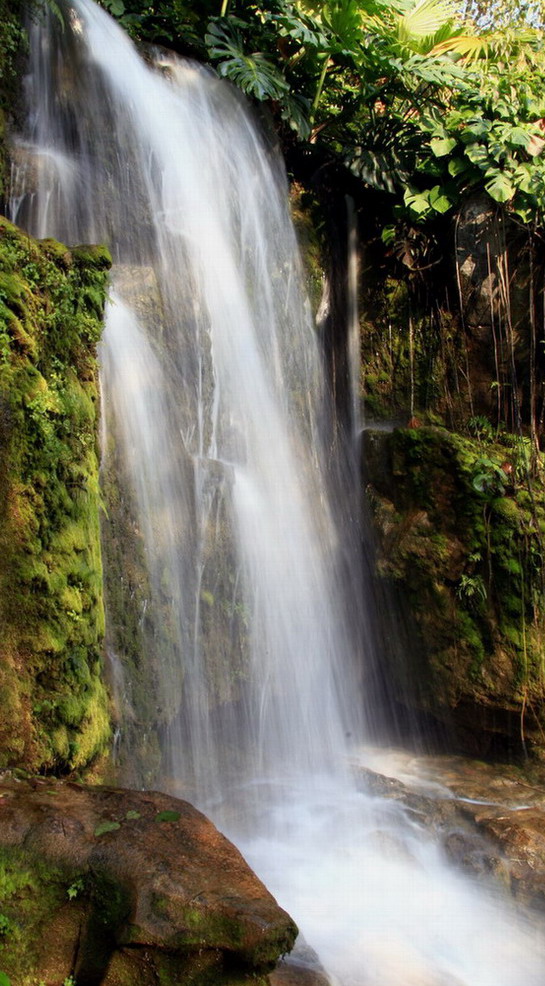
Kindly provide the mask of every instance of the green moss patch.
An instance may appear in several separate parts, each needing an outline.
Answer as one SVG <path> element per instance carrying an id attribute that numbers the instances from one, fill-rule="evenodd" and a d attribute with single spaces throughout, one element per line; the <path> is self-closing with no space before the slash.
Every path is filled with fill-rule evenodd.
<path id="1" fill-rule="evenodd" d="M 109 257 L 101 248 L 78 248 L 73 251 L 51 240 L 37 243 L 4 220 L 0 219 L 0 691 L 3 713 L 0 729 L 0 766 L 19 764 L 33 770 L 64 771 L 87 764 L 105 746 L 109 733 L 106 692 L 101 678 L 104 623 L 100 543 L 97 432 L 98 391 L 95 346 L 100 335 Z"/>
<path id="2" fill-rule="evenodd" d="M 541 744 L 543 731 L 545 611 L 542 527 L 545 523 L 545 491 L 541 478 L 531 479 L 519 466 L 520 443 L 511 435 L 487 440 L 468 438 L 442 428 L 420 427 L 372 437 L 369 464 L 380 460 L 382 473 L 370 476 L 370 500 L 380 539 L 378 573 L 400 589 L 421 635 L 416 669 L 418 700 L 434 711 L 449 709 L 455 717 L 480 708 L 488 720 L 498 716 L 493 729 L 512 731 L 518 743 L 523 736 Z M 475 735 L 482 729 L 483 719 L 473 713 Z M 375 445 L 380 440 L 385 447 L 378 458 Z"/>

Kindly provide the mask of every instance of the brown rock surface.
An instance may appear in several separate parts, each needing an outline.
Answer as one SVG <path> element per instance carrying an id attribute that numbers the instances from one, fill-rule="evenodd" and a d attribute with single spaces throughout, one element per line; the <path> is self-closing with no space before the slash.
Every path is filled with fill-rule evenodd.
<path id="1" fill-rule="evenodd" d="M 225 982 L 217 972 L 226 960 L 232 965 L 265 971 L 292 947 L 298 930 L 244 861 L 237 849 L 198 811 L 189 804 L 160 793 L 86 787 L 75 783 L 46 780 L 18 781 L 6 776 L 0 783 L 0 855 L 6 878 L 0 882 L 0 909 L 17 933 L 6 938 L 1 967 L 17 986 L 48 976 L 59 981 L 74 974 L 78 985 L 156 983 L 155 973 L 166 963 L 171 971 L 180 968 L 180 983 Z M 28 935 L 22 972 L 19 959 L 24 934 Z M 188 957 L 198 960 L 202 971 L 189 972 Z M 48 898 L 41 909 L 37 903 L 43 892 Z M 129 971 L 139 968 L 137 980 Z M 52 952 L 58 953 L 52 969 Z"/>
<path id="2" fill-rule="evenodd" d="M 453 756 L 449 757 L 422 757 L 419 764 L 421 774 L 414 789 L 409 776 L 407 784 L 397 778 L 383 775 L 367 768 L 359 768 L 358 773 L 363 787 L 369 792 L 404 803 L 419 822 L 433 830 L 451 861 L 474 875 L 486 877 L 493 876 L 509 888 L 512 895 L 522 904 L 545 912 L 545 787 L 542 776 L 508 765 L 500 766 Z"/>
<path id="3" fill-rule="evenodd" d="M 512 894 L 517 900 L 545 911 L 545 814 L 539 808 L 514 809 L 485 806 L 466 806 L 463 811 L 471 817 L 480 831 L 501 856 Z"/>

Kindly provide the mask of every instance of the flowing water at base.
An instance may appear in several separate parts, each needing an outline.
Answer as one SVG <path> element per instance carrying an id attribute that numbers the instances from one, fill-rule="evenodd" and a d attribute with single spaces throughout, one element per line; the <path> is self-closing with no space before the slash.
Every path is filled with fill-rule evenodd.
<path id="1" fill-rule="evenodd" d="M 284 785 L 262 797 L 263 814 L 241 833 L 237 824 L 227 828 L 256 872 L 295 919 L 306 941 L 314 948 L 333 983 L 343 986 L 520 986 L 543 984 L 545 965 L 543 926 L 517 915 L 499 887 L 489 886 L 453 868 L 432 836 L 403 805 L 336 785 L 330 778 L 316 779 L 312 793 Z"/>
<path id="2" fill-rule="evenodd" d="M 286 181 L 276 151 L 259 132 L 241 100 L 210 73 L 161 53 L 144 63 L 119 27 L 90 0 L 77 0 L 65 8 L 66 30 L 34 24 L 27 92 L 30 109 L 28 128 L 18 143 L 13 179 L 13 218 L 32 232 L 69 241 L 107 241 L 116 260 L 102 352 L 105 470 L 113 480 L 136 555 L 125 561 L 138 571 L 125 602 L 138 608 L 134 624 L 140 647 L 136 672 L 112 627 L 108 630 L 120 716 L 115 746 L 134 782 L 174 789 L 200 806 L 239 846 L 284 907 L 290 911 L 331 977 L 345 986 L 542 986 L 544 963 L 541 939 L 493 888 L 480 888 L 448 866 L 433 838 L 402 805 L 363 793 L 351 779 L 348 743 L 361 737 L 366 647 L 372 620 L 363 603 L 360 525 L 352 509 L 357 494 L 341 477 L 355 476 L 337 444 L 322 368 L 322 358 L 305 294 L 295 236 L 288 214 Z M 130 622 L 119 609 L 110 624 Z"/>

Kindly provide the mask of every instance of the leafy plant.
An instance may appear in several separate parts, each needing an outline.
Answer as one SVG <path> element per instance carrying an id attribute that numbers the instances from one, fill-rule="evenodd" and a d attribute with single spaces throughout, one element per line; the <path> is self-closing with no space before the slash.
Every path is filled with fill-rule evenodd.
<path id="1" fill-rule="evenodd" d="M 280 98 L 289 91 L 288 82 L 262 52 L 245 53 L 240 33 L 232 26 L 212 23 L 205 38 L 211 58 L 218 61 L 218 70 L 220 75 L 229 78 L 247 94 L 260 100 Z"/>
<path id="2" fill-rule="evenodd" d="M 470 418 L 467 425 L 470 434 L 480 439 L 491 439 L 494 434 L 494 427 L 488 418 L 483 415 L 475 415 Z"/>
<path id="3" fill-rule="evenodd" d="M 543 207 L 545 176 L 541 155 L 545 140 L 541 133 L 545 68 L 541 33 L 527 25 L 502 30 L 483 30 L 462 21 L 452 0 L 252 0 L 218 4 L 212 0 L 153 5 L 145 0 L 103 0 L 103 4 L 122 22 L 133 17 L 133 28 L 152 41 L 158 36 L 181 41 L 212 61 L 218 71 L 252 98 L 270 102 L 279 122 L 286 122 L 301 139 L 319 143 L 344 162 L 365 183 L 396 197 L 397 220 L 409 217 L 418 223 L 433 221 L 459 204 L 460 198 L 472 189 L 483 188 L 494 202 L 512 208 L 525 223 Z"/>
<path id="4" fill-rule="evenodd" d="M 85 882 L 83 877 L 78 877 L 67 889 L 67 895 L 70 900 L 74 900 L 84 891 L 85 887 Z M 95 833 L 96 836 L 96 830 Z"/>
<path id="5" fill-rule="evenodd" d="M 485 585 L 481 576 L 479 575 L 462 574 L 456 587 L 456 594 L 460 600 L 485 601 L 487 594 Z"/>
<path id="6" fill-rule="evenodd" d="M 503 495 L 507 481 L 506 474 L 498 463 L 489 457 L 483 455 L 476 460 L 472 480 L 472 486 L 478 492 L 490 496 L 494 496 Z"/>

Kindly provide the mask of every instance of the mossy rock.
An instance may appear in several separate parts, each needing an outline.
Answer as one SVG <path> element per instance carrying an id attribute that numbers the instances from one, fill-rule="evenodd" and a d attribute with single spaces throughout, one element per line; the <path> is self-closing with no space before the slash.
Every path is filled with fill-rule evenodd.
<path id="1" fill-rule="evenodd" d="M 105 748 L 110 733 L 107 692 L 101 678 L 104 623 L 99 517 L 97 433 L 98 394 L 95 346 L 101 332 L 109 258 L 103 248 L 78 248 L 73 251 L 51 239 L 40 244 L 0 218 L 0 689 L 4 713 L 0 727 L 0 766 L 19 764 L 29 769 L 61 772 L 84 766 Z"/>
<path id="2" fill-rule="evenodd" d="M 462 744 L 468 749 L 485 753 L 497 746 L 522 752 L 523 746 L 542 746 L 545 721 L 545 612 L 542 525 L 545 518 L 545 491 L 539 478 L 533 479 L 531 488 L 513 477 L 507 459 L 516 443 L 511 435 L 485 442 L 435 427 L 418 427 L 385 433 L 373 432 L 366 436 L 370 504 L 379 539 L 377 570 L 402 599 L 413 629 L 413 648 L 403 652 L 387 674 L 398 700 L 454 724 Z"/>
<path id="3" fill-rule="evenodd" d="M 0 800 L 3 822 L 0 833 L 0 968 L 16 986 L 34 986 L 42 980 L 60 984 L 72 974 L 77 982 L 102 983 L 112 986 L 177 986 L 243 986 L 250 983 L 265 985 L 267 971 L 293 946 L 298 929 L 243 860 L 237 849 L 193 806 L 162 794 L 97 787 L 39 778 L 15 781 L 6 775 L 0 781 Z"/>

